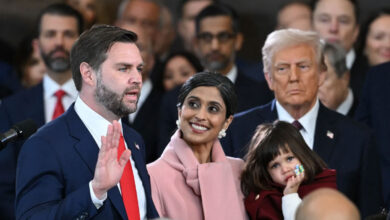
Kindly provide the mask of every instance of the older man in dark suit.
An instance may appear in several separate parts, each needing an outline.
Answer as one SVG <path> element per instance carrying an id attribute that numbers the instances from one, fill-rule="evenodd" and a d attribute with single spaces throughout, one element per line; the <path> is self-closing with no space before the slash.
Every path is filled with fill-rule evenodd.
<path id="1" fill-rule="evenodd" d="M 82 34 L 72 49 L 71 54 L 71 62 L 73 77 L 79 96 L 75 102 L 64 115 L 44 126 L 24 144 L 19 156 L 16 178 L 16 219 L 139 219 L 154 218 L 158 216 L 151 198 L 150 182 L 145 163 L 145 147 L 142 139 L 136 131 L 121 123 L 120 119 L 136 110 L 142 84 L 141 72 L 143 67 L 143 63 L 139 50 L 135 44 L 137 36 L 132 32 L 111 26 L 97 26 Z"/>
<path id="2" fill-rule="evenodd" d="M 337 183 L 339 190 L 348 196 L 351 200 L 355 202 L 364 216 L 379 212 L 382 204 L 380 169 L 377 158 L 378 154 L 371 134 L 368 128 L 340 114 L 326 108 L 319 102 L 317 97 L 318 89 L 324 79 L 324 72 L 325 68 L 322 52 L 323 46 L 318 35 L 313 32 L 308 32 L 291 29 L 274 31 L 268 37 L 263 48 L 263 58 L 265 77 L 270 88 L 274 92 L 276 100 L 266 105 L 254 108 L 236 115 L 228 131 L 228 135 L 222 142 L 226 154 L 232 156 L 242 156 L 245 152 L 245 147 L 257 126 L 262 123 L 273 121 L 277 119 L 293 123 L 300 131 L 309 147 L 319 154 L 329 167 L 337 170 Z"/>
<path id="3" fill-rule="evenodd" d="M 390 67 L 390 62 L 388 62 L 371 68 L 367 74 L 367 78 L 361 96 L 360 103 L 356 111 L 355 119 L 362 121 L 369 125 L 374 131 L 379 145 L 382 162 L 382 171 L 383 187 L 385 203 L 387 208 L 390 209 L 390 135 L 389 128 L 390 122 L 390 118 L 389 114 L 390 110 Z"/>

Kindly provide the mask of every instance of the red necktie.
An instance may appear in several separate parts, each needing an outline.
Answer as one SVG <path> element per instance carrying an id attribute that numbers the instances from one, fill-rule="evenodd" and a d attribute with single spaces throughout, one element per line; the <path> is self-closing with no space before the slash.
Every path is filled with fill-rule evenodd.
<path id="1" fill-rule="evenodd" d="M 62 97 L 66 94 L 65 91 L 64 91 L 60 89 L 61 90 L 59 90 L 54 94 L 57 98 L 57 100 L 55 108 L 53 113 L 52 120 L 56 119 L 58 117 L 63 113 L 65 112 L 64 107 L 62 103 Z"/>
<path id="2" fill-rule="evenodd" d="M 139 220 L 140 218 L 136 189 L 132 167 L 129 160 L 126 164 L 120 181 L 120 186 L 123 200 L 127 215 L 129 220 Z M 118 161 L 122 154 L 125 149 L 125 144 L 123 136 L 121 134 L 118 147 Z"/>

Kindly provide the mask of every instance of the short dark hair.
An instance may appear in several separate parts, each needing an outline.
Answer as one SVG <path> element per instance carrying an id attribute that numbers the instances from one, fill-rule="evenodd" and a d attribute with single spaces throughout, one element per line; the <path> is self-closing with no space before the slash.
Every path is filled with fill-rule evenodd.
<path id="1" fill-rule="evenodd" d="M 48 6 L 42 10 L 39 14 L 37 22 L 37 28 L 38 36 L 40 35 L 41 29 L 41 24 L 43 16 L 48 14 L 52 15 L 67 16 L 73 17 L 76 19 L 78 27 L 77 26 L 78 32 L 80 35 L 83 31 L 83 18 L 81 14 L 76 10 L 70 6 L 66 4 L 62 3 L 56 3 Z"/>
<path id="2" fill-rule="evenodd" d="M 363 54 L 366 44 L 367 36 L 368 36 L 371 25 L 375 20 L 384 15 L 390 15 L 390 7 L 384 7 L 386 8 L 381 8 L 377 10 L 370 13 L 368 17 L 365 21 L 363 25 L 362 24 L 361 29 L 357 42 L 357 54 Z"/>
<path id="3" fill-rule="evenodd" d="M 309 148 L 298 130 L 292 124 L 282 121 L 277 120 L 272 123 L 265 123 L 258 126 L 253 137 L 252 138 L 249 146 L 249 150 L 246 156 L 246 162 L 244 170 L 241 177 L 241 187 L 245 195 L 247 195 L 251 192 L 259 193 L 262 190 L 269 190 L 274 188 L 274 183 L 267 169 L 269 163 L 282 152 L 291 152 L 303 165 L 305 172 L 305 182 L 311 182 L 317 174 L 323 171 L 323 169 L 327 167 L 324 161 L 313 151 Z"/>
<path id="4" fill-rule="evenodd" d="M 205 8 L 196 16 L 195 20 L 196 34 L 199 34 L 200 30 L 200 24 L 202 20 L 208 17 L 223 16 L 227 16 L 231 18 L 232 20 L 232 28 L 234 33 L 236 33 L 240 32 L 239 22 L 239 18 L 236 12 L 232 8 L 225 4 L 219 3 L 215 3 L 210 5 Z"/>
<path id="5" fill-rule="evenodd" d="M 115 42 L 135 43 L 137 39 L 137 36 L 134 32 L 125 30 L 118 27 L 107 25 L 97 25 L 88 30 L 83 33 L 73 46 L 71 52 L 70 56 L 72 73 L 74 82 L 76 87 L 79 92 L 82 86 L 82 80 L 80 70 L 80 64 L 84 62 L 88 63 L 95 71 L 99 70 L 102 63 L 106 60 L 107 56 L 107 52 Z"/>
<path id="6" fill-rule="evenodd" d="M 356 21 L 356 25 L 358 25 L 360 20 L 360 11 L 359 7 L 358 2 L 357 0 L 347 0 L 354 6 L 353 8 L 354 14 Z M 322 1 L 320 0 L 313 0 L 311 3 L 311 7 L 313 12 L 314 12 L 316 8 L 319 1 Z"/>
<path id="7" fill-rule="evenodd" d="M 198 87 L 204 86 L 207 87 L 216 87 L 219 91 L 226 107 L 226 118 L 235 113 L 237 106 L 237 95 L 236 95 L 233 83 L 226 77 L 219 73 L 209 72 L 201 72 L 197 73 L 188 79 L 183 85 L 180 90 L 178 98 L 178 102 L 177 107 L 181 108 L 183 104 L 185 99 L 192 90 Z"/>

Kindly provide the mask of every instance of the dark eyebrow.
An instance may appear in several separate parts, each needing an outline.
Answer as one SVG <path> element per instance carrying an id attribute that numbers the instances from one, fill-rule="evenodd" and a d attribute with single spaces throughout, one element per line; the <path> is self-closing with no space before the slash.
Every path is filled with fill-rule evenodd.
<path id="1" fill-rule="evenodd" d="M 209 104 L 219 106 L 221 109 L 222 107 L 222 105 L 218 102 L 214 101 L 210 101 Z"/>

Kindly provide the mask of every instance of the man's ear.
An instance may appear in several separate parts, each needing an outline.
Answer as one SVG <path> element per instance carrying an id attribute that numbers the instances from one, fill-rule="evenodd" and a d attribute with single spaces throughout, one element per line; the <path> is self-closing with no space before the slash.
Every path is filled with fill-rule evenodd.
<path id="1" fill-rule="evenodd" d="M 82 79 L 83 82 L 88 85 L 93 86 L 96 84 L 96 74 L 95 74 L 93 69 L 88 63 L 84 62 L 83 61 L 80 65 L 80 71 Z"/>
<path id="2" fill-rule="evenodd" d="M 237 33 L 235 41 L 235 51 L 237 51 L 241 50 L 243 42 L 244 42 L 244 37 L 242 33 L 240 32 L 238 33 Z"/>
<path id="3" fill-rule="evenodd" d="M 271 74 L 272 73 L 265 72 L 264 75 L 267 82 L 268 86 L 271 91 L 273 91 L 273 86 L 272 79 L 273 81 Z"/>

